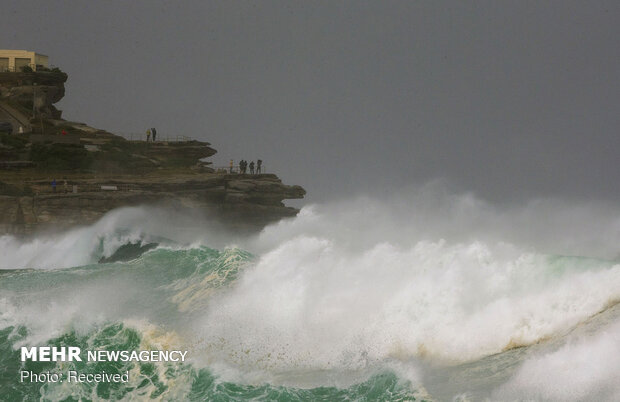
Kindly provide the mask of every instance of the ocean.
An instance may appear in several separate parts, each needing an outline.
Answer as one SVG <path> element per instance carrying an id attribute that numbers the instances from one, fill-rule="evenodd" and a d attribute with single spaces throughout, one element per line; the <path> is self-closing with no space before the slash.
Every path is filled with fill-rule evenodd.
<path id="1" fill-rule="evenodd" d="M 222 401 L 411 401 L 620 400 L 620 264 L 618 260 L 620 221 L 616 206 L 540 200 L 516 207 L 496 207 L 466 194 L 456 195 L 427 189 L 382 200 L 365 197 L 303 208 L 298 217 L 266 227 L 260 234 L 243 237 L 210 229 L 209 218 L 144 207 L 115 209 L 93 225 L 21 239 L 7 235 L 0 237 L 0 400 L 53 401 L 103 400 Z M 36 346 L 76 346 L 84 350 L 187 350 L 186 362 L 103 361 L 21 362 L 20 348 Z M 127 383 L 20 382 L 21 370 L 55 373 L 129 373 Z"/>

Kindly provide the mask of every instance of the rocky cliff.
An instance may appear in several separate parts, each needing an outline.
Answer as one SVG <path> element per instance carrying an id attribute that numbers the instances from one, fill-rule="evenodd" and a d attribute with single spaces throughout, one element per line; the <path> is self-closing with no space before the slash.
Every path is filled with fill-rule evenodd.
<path id="1" fill-rule="evenodd" d="M 295 216 L 298 211 L 294 208 L 286 207 L 282 201 L 286 199 L 303 198 L 305 192 L 301 187 L 284 185 L 274 174 L 251 175 L 227 174 L 200 174 L 186 175 L 174 175 L 139 179 L 126 176 L 116 180 L 70 179 L 65 187 L 64 180 L 59 180 L 55 193 L 48 183 L 28 183 L 37 189 L 35 194 L 27 195 L 20 194 L 0 195 L 0 231 L 5 233 L 28 234 L 38 230 L 63 229 L 78 225 L 90 224 L 112 209 L 127 206 L 152 205 L 201 211 L 214 223 L 236 231 L 254 231 L 282 218 Z"/>
<path id="2" fill-rule="evenodd" d="M 52 105 L 64 96 L 65 74 L 57 72 L 31 73 L 0 73 L 0 119 L 10 120 L 31 123 L 25 133 L 9 134 L 0 133 L 0 233 L 29 234 L 39 230 L 67 228 L 92 223 L 110 210 L 124 206 L 161 205 L 203 212 L 227 228 L 238 231 L 255 231 L 282 218 L 296 215 L 299 210 L 284 206 L 283 200 L 303 198 L 305 190 L 298 186 L 285 185 L 275 174 L 248 175 L 232 173 L 226 169 L 215 172 L 207 158 L 217 153 L 208 143 L 201 141 L 130 141 L 106 131 L 95 129 L 84 124 L 65 121 L 60 118 L 60 112 Z M 55 180 L 56 189 L 50 184 Z"/>
<path id="3" fill-rule="evenodd" d="M 34 115 L 47 119 L 61 119 L 61 111 L 55 108 L 54 104 L 61 100 L 65 94 L 65 89 L 64 84 L 67 79 L 67 74 L 59 71 L 43 71 L 39 72 L 4 72 L 0 73 L 0 100 L 6 103 L 24 115 L 30 117 Z"/>

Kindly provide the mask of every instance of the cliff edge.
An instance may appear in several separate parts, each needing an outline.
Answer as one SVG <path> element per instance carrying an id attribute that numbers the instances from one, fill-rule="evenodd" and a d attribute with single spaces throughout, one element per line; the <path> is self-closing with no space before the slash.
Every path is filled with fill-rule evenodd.
<path id="1" fill-rule="evenodd" d="M 227 169 L 213 169 L 209 160 L 217 151 L 206 142 L 191 140 L 186 137 L 173 141 L 131 141 L 115 134 L 80 123 L 63 120 L 60 111 L 53 106 L 65 95 L 64 83 L 68 77 L 63 72 L 0 73 L 0 124 L 0 161 L 0 233 L 29 234 L 44 229 L 63 229 L 94 222 L 110 210 L 124 206 L 161 205 L 202 211 L 229 229 L 237 231 L 255 231 L 282 218 L 295 216 L 299 210 L 284 205 L 283 200 L 304 198 L 305 190 L 299 186 L 284 185 L 275 174 L 243 174 Z M 7 122 L 13 128 L 2 133 L 2 127 L 8 127 Z"/>

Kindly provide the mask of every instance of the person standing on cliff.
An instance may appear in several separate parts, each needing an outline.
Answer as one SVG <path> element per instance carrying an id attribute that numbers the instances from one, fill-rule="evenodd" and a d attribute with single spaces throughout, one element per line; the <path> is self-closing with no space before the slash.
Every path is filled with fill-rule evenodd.
<path id="1" fill-rule="evenodd" d="M 262 160 L 258 159 L 257 162 L 256 168 L 256 172 L 257 174 L 261 174 L 262 168 Z"/>
<path id="2" fill-rule="evenodd" d="M 157 141 L 156 140 L 156 130 L 155 128 L 151 128 L 151 130 L 153 138 L 153 142 Z"/>
<path id="3" fill-rule="evenodd" d="M 255 165 L 254 161 L 251 161 L 249 165 L 250 169 L 250 174 L 252 174 L 253 176 L 254 172 Z"/>
<path id="4" fill-rule="evenodd" d="M 151 130 L 149 129 L 147 129 L 146 132 L 146 142 L 149 142 L 151 134 Z"/>

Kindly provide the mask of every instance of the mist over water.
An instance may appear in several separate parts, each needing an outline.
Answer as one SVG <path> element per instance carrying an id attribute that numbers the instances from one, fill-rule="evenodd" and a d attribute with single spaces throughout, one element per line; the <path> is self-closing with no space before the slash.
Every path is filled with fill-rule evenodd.
<path id="1" fill-rule="evenodd" d="M 183 216 L 153 207 L 126 208 L 110 212 L 96 224 L 61 233 L 51 233 L 30 239 L 0 238 L 0 344 L 8 351 L 24 345 L 55 344 L 68 337 L 88 343 L 111 332 L 116 340 L 134 331 L 142 342 L 161 342 L 190 350 L 191 361 L 170 371 L 170 367 L 158 366 L 158 381 L 166 385 L 138 391 L 161 398 L 231 396 L 229 387 L 242 387 L 245 397 L 280 393 L 290 399 L 310 399 L 325 391 L 333 399 L 433 399 L 550 400 L 619 399 L 617 380 L 620 317 L 616 304 L 620 299 L 620 211 L 612 205 L 543 199 L 512 207 L 497 207 L 469 194 L 455 194 L 436 183 L 383 199 L 362 197 L 334 203 L 305 206 L 297 217 L 271 225 L 257 235 L 244 237 L 224 233 L 203 215 Z M 159 244 L 131 261 L 97 264 L 99 258 L 112 256 L 123 244 Z M 5 362 L 3 383 L 19 396 L 20 387 L 8 380 L 16 362 Z M 75 395 L 74 390 L 49 386 L 43 390 L 54 395 Z M 147 369 L 138 365 L 130 367 L 138 379 Z M 135 391 L 124 390 L 121 397 L 136 397 Z"/>
<path id="2" fill-rule="evenodd" d="M 566 345 L 555 351 L 537 356 L 525 362 L 510 381 L 500 387 L 494 394 L 494 398 L 506 400 L 528 399 L 547 400 L 617 400 L 620 395 L 620 383 L 618 376 L 620 368 L 620 332 L 620 324 L 617 320 L 611 327 L 588 338 L 573 337 Z"/>

